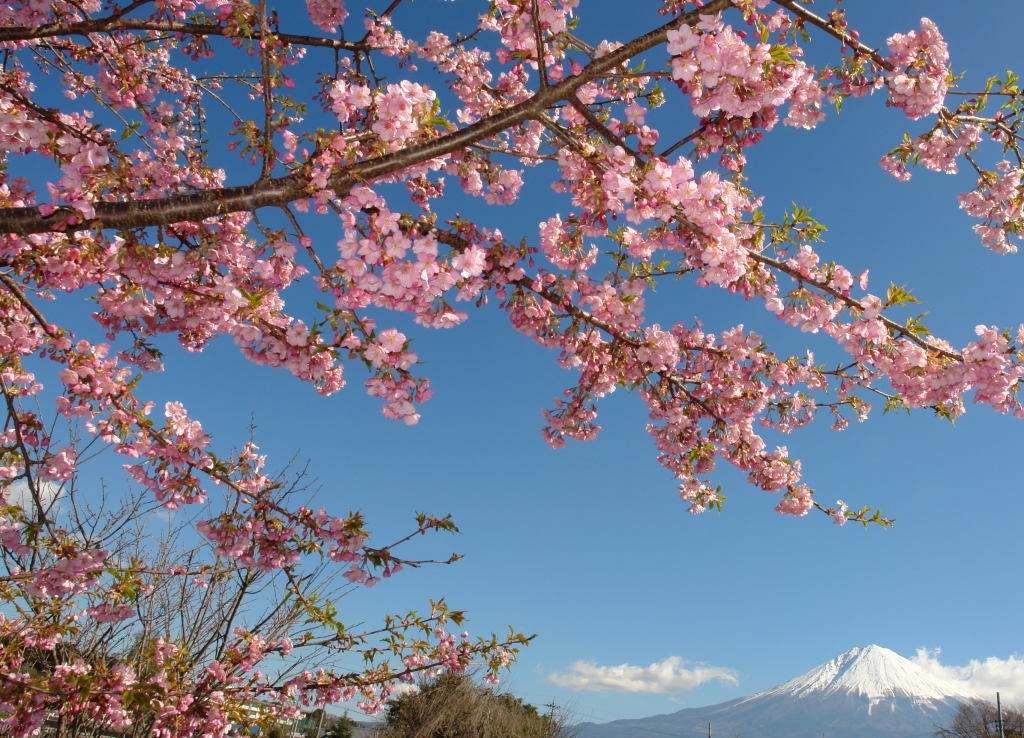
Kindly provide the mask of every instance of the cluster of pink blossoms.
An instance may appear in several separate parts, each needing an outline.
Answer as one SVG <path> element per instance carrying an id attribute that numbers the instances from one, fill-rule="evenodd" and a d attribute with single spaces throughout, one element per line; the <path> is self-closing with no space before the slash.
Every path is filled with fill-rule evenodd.
<path id="1" fill-rule="evenodd" d="M 31 582 L 25 588 L 27 593 L 33 596 L 43 598 L 72 598 L 76 595 L 88 590 L 97 583 L 95 575 L 104 568 L 104 561 L 107 555 L 106 551 L 71 551 L 51 566 L 37 570 L 34 574 Z"/>
<path id="2" fill-rule="evenodd" d="M 981 238 L 985 246 L 1000 254 L 1015 253 L 1018 247 L 1007 238 L 1012 235 L 1019 238 L 1024 226 L 1024 188 L 1022 182 L 1024 167 L 1011 165 L 1008 161 L 1001 161 L 997 173 L 985 173 L 979 180 L 978 189 L 959 196 L 960 207 L 974 217 L 982 219 L 983 223 L 974 226 L 974 230 Z"/>
<path id="3" fill-rule="evenodd" d="M 948 49 L 936 25 L 927 18 L 922 18 L 919 32 L 911 31 L 905 34 L 895 34 L 887 39 L 889 54 L 888 60 L 896 68 L 887 77 L 891 103 L 903 109 L 909 118 L 916 119 L 936 113 L 941 109 L 948 88 L 950 72 L 948 66 L 949 58 Z"/>
<path id="4" fill-rule="evenodd" d="M 402 83 L 389 85 L 384 93 L 375 97 L 376 120 L 370 128 L 393 150 L 400 148 L 408 140 L 416 136 L 424 122 L 434 111 L 435 93 L 424 86 L 404 80 Z"/>
<path id="5" fill-rule="evenodd" d="M 0 7 L 0 22 L 4 25 L 38 25 L 53 20 L 52 13 L 56 10 L 62 14 L 67 21 L 78 21 L 83 20 L 81 13 L 98 13 L 101 9 L 101 0 L 84 0 L 74 3 L 60 3 L 58 8 L 53 8 L 54 3 L 44 0 L 12 0 Z"/>
<path id="6" fill-rule="evenodd" d="M 984 246 L 1000 254 L 1016 253 L 1017 247 L 1010 239 L 1019 236 L 1024 227 L 1024 189 L 1022 185 L 1023 167 L 1004 159 L 997 164 L 995 171 L 980 170 L 972 159 L 970 163 L 979 173 L 976 189 L 958 196 L 960 208 L 981 221 L 972 228 L 979 235 Z M 904 143 L 880 161 L 882 169 L 903 182 L 912 178 L 908 166 L 912 161 L 934 171 L 950 174 L 957 174 L 959 157 L 966 157 L 986 139 L 983 125 L 969 122 L 957 129 L 943 120 L 930 131 Z M 1000 114 L 992 118 L 993 128 L 987 134 L 992 140 L 1001 143 L 1005 141 L 1007 128 L 1002 122 Z"/>
<path id="7" fill-rule="evenodd" d="M 778 107 L 791 98 L 798 84 L 806 84 L 806 67 L 802 63 L 784 64 L 771 64 L 771 47 L 764 42 L 751 47 L 730 27 L 722 23 L 721 17 L 704 15 L 695 28 L 684 25 L 678 31 L 669 31 L 667 50 L 672 56 L 672 76 L 691 97 L 691 106 L 698 117 L 704 118 L 719 109 L 728 117 L 749 118 L 763 111 Z M 805 107 L 815 95 L 803 91 L 799 105 Z"/>
<path id="8" fill-rule="evenodd" d="M 311 21 L 323 30 L 334 34 L 339 26 L 343 24 L 349 13 L 345 9 L 343 0 L 306 0 L 307 9 Z"/>

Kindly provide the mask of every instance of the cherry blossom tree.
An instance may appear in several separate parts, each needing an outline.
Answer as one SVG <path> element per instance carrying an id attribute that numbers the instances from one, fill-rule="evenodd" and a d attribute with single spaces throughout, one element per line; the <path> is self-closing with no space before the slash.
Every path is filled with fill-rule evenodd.
<path id="1" fill-rule="evenodd" d="M 227 333 L 251 362 L 285 369 L 326 396 L 345 387 L 346 362 L 389 418 L 413 425 L 432 392 L 407 335 L 387 325 L 388 310 L 408 313 L 423 328 L 453 328 L 468 318 L 460 303 L 499 304 L 516 330 L 551 350 L 579 378 L 545 413 L 544 439 L 554 447 L 595 437 L 598 399 L 622 386 L 646 404 L 659 461 L 678 478 L 680 494 L 695 514 L 722 504 L 710 475 L 719 459 L 745 471 L 751 484 L 779 497 L 778 512 L 889 525 L 877 509 L 820 504 L 785 447 L 769 449 L 757 427 L 790 432 L 826 412 L 838 430 L 873 408 L 928 408 L 951 420 L 964 412 L 964 397 L 1018 417 L 1023 335 L 979 325 L 976 340 L 961 349 L 931 335 L 918 317 L 899 321 L 889 311 L 914 301 L 903 287 L 869 292 L 868 278 L 815 253 L 822 229 L 802 208 L 773 214 L 744 183 L 745 152 L 781 125 L 812 129 L 845 101 L 875 93 L 927 131 L 908 137 L 880 160 L 887 173 L 908 180 L 915 166 L 952 174 L 964 165 L 973 180 L 960 200 L 984 246 L 1003 254 L 1015 251 L 1022 227 L 1021 99 L 1014 75 L 992 78 L 982 90 L 956 90 L 946 43 L 931 20 L 867 44 L 849 27 L 842 7 L 822 16 L 796 0 L 662 0 L 646 34 L 624 42 L 577 37 L 577 0 L 493 0 L 472 29 L 398 29 L 402 1 L 351 20 L 342 0 L 306 0 L 317 34 L 303 34 L 264 0 L 12 0 L 0 6 L 0 239 L 0 379 L 7 411 L 0 447 L 0 541 L 6 573 L 0 579 L 0 723 L 5 734 L 28 737 L 51 725 L 62 736 L 108 729 L 136 735 L 221 735 L 355 697 L 369 714 L 379 711 L 398 683 L 484 662 L 492 680 L 528 638 L 454 635 L 463 615 L 438 602 L 429 613 L 387 617 L 377 630 L 354 632 L 344 626 L 335 595 L 425 562 L 404 559 L 398 544 L 372 545 L 360 514 L 337 517 L 310 504 L 302 472 L 269 472 L 253 440 L 215 451 L 201 425 L 176 401 L 158 409 L 145 395 L 145 374 L 161 370 L 160 338 L 170 333 L 190 352 Z M 697 324 L 655 325 L 644 320 L 646 290 L 679 278 L 734 293 L 793 327 L 833 338 L 847 358 L 831 368 L 806 356 L 781 356 L 742 325 L 713 336 Z M 516 201 L 528 166 L 571 202 L 571 211 L 545 213 L 538 226 L 507 237 L 485 222 L 437 217 L 443 199 L 478 198 L 495 207 Z M 91 343 L 47 318 L 46 300 L 84 298 L 110 343 Z M 125 491 L 95 490 L 81 466 L 104 448 L 124 457 Z M 283 294 L 306 274 L 323 294 L 313 321 L 287 313 Z M 659 132 L 645 122 L 651 110 L 678 99 L 694 114 Z M 831 47 L 832 61 L 818 69 L 802 60 L 811 37 Z M 408 536 L 455 529 L 451 519 L 421 514 Z M 326 218 L 337 236 L 319 244 L 305 234 Z M 213 165 L 227 150 L 241 156 L 228 170 Z M 168 527 L 150 525 L 165 510 L 177 511 Z M 982 168 L 980 150 L 999 164 Z"/>

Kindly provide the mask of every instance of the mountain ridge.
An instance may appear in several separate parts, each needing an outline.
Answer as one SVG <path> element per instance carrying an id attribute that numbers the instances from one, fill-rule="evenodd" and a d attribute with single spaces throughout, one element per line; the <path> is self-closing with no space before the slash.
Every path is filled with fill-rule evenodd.
<path id="1" fill-rule="evenodd" d="M 657 734 L 688 738 L 704 734 L 710 721 L 716 734 L 746 738 L 816 738 L 824 732 L 828 738 L 905 738 L 930 736 L 936 725 L 946 722 L 955 711 L 958 703 L 976 696 L 962 684 L 941 679 L 928 674 L 916 664 L 883 647 L 871 645 L 852 649 L 774 688 L 714 705 L 632 720 L 620 720 L 602 724 L 586 723 L 577 726 L 577 738 L 653 738 Z"/>

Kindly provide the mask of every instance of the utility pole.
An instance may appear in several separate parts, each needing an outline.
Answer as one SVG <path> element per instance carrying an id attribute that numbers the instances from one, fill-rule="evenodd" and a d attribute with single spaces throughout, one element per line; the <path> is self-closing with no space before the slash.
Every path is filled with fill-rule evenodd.
<path id="1" fill-rule="evenodd" d="M 1000 694 L 1001 693 L 997 692 L 997 708 L 998 718 L 999 732 L 1000 738 L 1005 738 L 1004 727 L 1002 714 L 1001 707 Z"/>
<path id="2" fill-rule="evenodd" d="M 712 725 L 710 721 L 709 723 L 708 734 L 708 738 L 712 738 Z"/>
<path id="3" fill-rule="evenodd" d="M 553 697 L 551 702 L 545 705 L 550 711 L 550 719 L 552 723 L 554 723 L 555 715 L 558 705 L 557 707 L 556 699 Z"/>

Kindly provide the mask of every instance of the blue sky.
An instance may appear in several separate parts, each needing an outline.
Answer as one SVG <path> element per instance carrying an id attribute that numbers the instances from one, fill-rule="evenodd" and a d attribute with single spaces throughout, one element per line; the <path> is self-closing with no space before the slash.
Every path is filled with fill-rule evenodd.
<path id="1" fill-rule="evenodd" d="M 891 530 L 834 527 L 822 514 L 794 520 L 772 512 L 777 499 L 744 483 L 743 476 L 721 466 L 716 475 L 729 499 L 722 514 L 688 515 L 669 473 L 658 467 L 640 399 L 620 390 L 600 403 L 600 437 L 556 451 L 542 443 L 540 410 L 576 378 L 555 365 L 553 355 L 517 334 L 495 307 L 471 311 L 468 323 L 450 331 L 427 331 L 398 316 L 378 315 L 380 326 L 395 325 L 411 336 L 435 392 L 414 428 L 383 419 L 377 401 L 364 395 L 360 366 L 347 367 L 348 388 L 326 399 L 285 373 L 250 365 L 225 338 L 198 355 L 169 350 L 164 373 L 146 378 L 142 394 L 158 401 L 181 400 L 222 450 L 245 440 L 250 419 L 273 466 L 299 454 L 323 485 L 320 503 L 336 510 L 361 509 L 380 542 L 408 531 L 415 510 L 453 514 L 462 534 L 418 540 L 408 552 L 434 557 L 458 551 L 466 557 L 454 565 L 407 572 L 345 599 L 341 611 L 353 622 L 378 620 L 384 612 L 425 607 L 429 596 L 468 611 L 473 635 L 513 626 L 537 637 L 505 682 L 530 702 L 572 704 L 580 716 L 597 720 L 636 717 L 727 700 L 773 686 L 854 646 L 876 643 L 910 657 L 918 647 L 941 648 L 942 663 L 955 664 L 1024 652 L 1019 613 L 1024 605 L 1021 530 L 1024 508 L 1019 460 L 1024 424 L 972 405 L 955 427 L 924 412 L 873 416 L 841 433 L 830 432 L 825 418 L 788 438 L 768 434 L 769 444 L 783 443 L 803 461 L 804 476 L 822 501 L 878 506 L 899 523 Z M 812 132 L 779 127 L 748 154 L 750 186 L 765 197 L 770 216 L 797 201 L 830 228 L 820 252 L 857 272 L 869 267 L 876 295 L 891 282 L 909 285 L 925 304 L 930 329 L 959 347 L 973 339 L 975 324 L 1016 325 L 1024 321 L 1022 256 L 999 257 L 983 248 L 954 197 L 972 187 L 972 177 L 919 172 L 906 184 L 884 175 L 877 162 L 907 131 L 925 131 L 928 121 L 911 122 L 878 97 L 849 102 Z M 938 23 L 967 89 L 1007 67 L 1024 69 L 1018 30 L 1024 26 L 1024 4 L 1010 0 L 985 3 L 904 0 L 849 3 L 848 18 L 869 45 L 914 28 L 925 14 Z M 768 337 L 778 351 L 835 353 L 829 338 L 790 331 L 760 306 L 683 279 L 649 295 L 649 323 L 701 319 L 712 332 L 741 323 Z M 735 671 L 736 683 L 714 681 L 678 694 L 575 692 L 547 680 L 577 661 L 645 666 L 671 656 Z M 485 208 L 452 192 L 440 207 L 536 243 L 536 223 L 569 206 L 548 189 L 549 170 L 527 169 L 523 198 L 512 207 Z M 655 2 L 581 1 L 579 34 L 591 41 L 631 38 L 663 22 Z M 396 12 L 395 25 L 419 39 L 431 28 L 468 30 L 482 2 L 417 0 Z M 649 117 L 668 140 L 690 123 L 677 94 L 669 90 L 671 105 Z M 307 220 L 316 245 L 329 256 L 339 235 L 333 217 Z M 313 317 L 310 289 L 301 286 L 285 295 L 298 314 Z M 816 34 L 809 59 L 835 58 L 837 44 Z"/>

